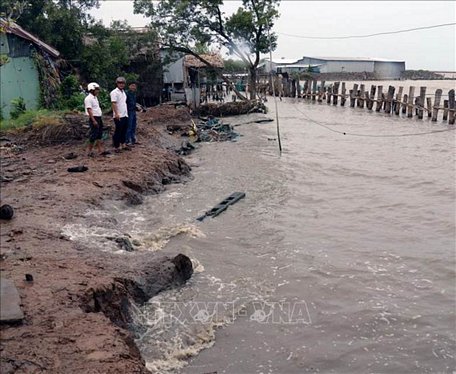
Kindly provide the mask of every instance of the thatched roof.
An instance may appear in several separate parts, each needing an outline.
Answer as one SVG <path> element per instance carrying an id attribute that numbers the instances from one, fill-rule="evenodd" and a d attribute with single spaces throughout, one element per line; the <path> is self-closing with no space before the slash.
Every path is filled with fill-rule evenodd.
<path id="1" fill-rule="evenodd" d="M 209 62 L 213 67 L 218 68 L 224 68 L 224 63 L 222 57 L 218 54 L 204 54 L 200 56 L 205 60 Z M 186 55 L 184 58 L 184 66 L 186 67 L 199 68 L 203 68 L 208 67 L 207 65 L 193 55 Z"/>

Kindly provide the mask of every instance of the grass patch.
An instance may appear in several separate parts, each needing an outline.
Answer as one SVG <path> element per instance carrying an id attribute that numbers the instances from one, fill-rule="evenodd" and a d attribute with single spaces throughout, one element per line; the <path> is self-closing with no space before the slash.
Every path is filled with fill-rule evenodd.
<path id="1" fill-rule="evenodd" d="M 19 115 L 18 118 L 5 120 L 0 121 L 0 131 L 9 131 L 28 127 L 37 128 L 49 125 L 60 125 L 62 122 L 62 117 L 65 112 L 63 111 L 52 111 L 45 109 L 41 109 L 39 110 L 31 111 L 27 111 Z"/>

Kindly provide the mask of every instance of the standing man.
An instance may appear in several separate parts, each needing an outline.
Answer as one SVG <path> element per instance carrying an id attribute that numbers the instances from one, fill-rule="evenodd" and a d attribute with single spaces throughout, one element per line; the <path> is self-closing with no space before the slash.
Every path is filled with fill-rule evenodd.
<path id="1" fill-rule="evenodd" d="M 116 153 L 120 153 L 121 149 L 126 150 L 131 150 L 126 144 L 126 135 L 128 127 L 128 112 L 127 108 L 125 88 L 126 81 L 124 77 L 118 77 L 116 80 L 116 87 L 110 94 L 111 101 L 115 126 L 115 131 L 113 137 L 113 143 Z"/>
<path id="2" fill-rule="evenodd" d="M 137 87 L 136 83 L 133 82 L 129 84 L 129 89 L 126 93 L 127 97 L 128 123 L 128 127 L 127 131 L 126 140 L 127 145 L 132 145 L 138 144 L 136 140 L 136 128 L 137 124 L 136 109 L 136 93 Z"/>
<path id="3" fill-rule="evenodd" d="M 103 134 L 102 111 L 97 97 L 100 91 L 100 87 L 97 83 L 93 82 L 88 84 L 89 95 L 84 99 L 85 112 L 89 117 L 89 123 L 90 131 L 88 151 L 89 151 L 89 157 L 94 157 L 93 149 L 95 145 L 100 155 L 105 155 L 108 153 L 104 151 L 103 139 L 102 141 Z"/>

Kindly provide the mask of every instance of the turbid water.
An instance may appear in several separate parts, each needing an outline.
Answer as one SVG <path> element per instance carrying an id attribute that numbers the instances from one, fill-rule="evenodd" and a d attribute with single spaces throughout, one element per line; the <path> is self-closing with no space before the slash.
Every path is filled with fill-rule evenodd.
<path id="1" fill-rule="evenodd" d="M 285 98 L 279 105 L 284 153 L 279 157 L 274 123 L 241 125 L 238 129 L 242 135 L 237 142 L 205 144 L 187 160 L 193 167 L 194 179 L 183 185 L 171 185 L 164 194 L 147 198 L 142 206 L 130 208 L 113 204 L 104 211 L 92 212 L 93 222 L 102 222 L 106 216 L 115 214 L 119 232 L 127 232 L 153 250 L 187 253 L 193 260 L 197 271 L 185 287 L 163 293 L 137 311 L 137 322 L 144 326 L 139 332 L 137 342 L 150 369 L 157 373 L 334 373 L 451 373 L 456 370 L 455 285 L 455 132 L 450 131 L 407 137 L 397 136 L 452 128 L 445 124 L 386 115 L 357 108 L 337 107 Z M 244 191 L 247 197 L 217 217 L 198 222 L 194 219 L 234 191 Z M 94 224 L 89 231 L 73 227 L 86 238 L 106 235 L 104 229 Z M 341 132 L 369 135 L 361 137 L 332 132 L 309 119 Z M 233 124 L 248 121 L 246 117 L 225 120 Z M 270 98 L 270 116 L 274 118 L 274 109 Z"/>

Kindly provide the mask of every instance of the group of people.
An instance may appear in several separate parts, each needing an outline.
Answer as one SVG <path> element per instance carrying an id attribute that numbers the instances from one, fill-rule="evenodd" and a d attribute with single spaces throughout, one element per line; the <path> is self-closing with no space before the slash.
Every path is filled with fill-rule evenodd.
<path id="1" fill-rule="evenodd" d="M 115 130 L 112 138 L 113 142 L 114 152 L 119 153 L 123 151 L 129 151 L 135 144 L 139 144 L 136 138 L 136 128 L 137 124 L 136 115 L 136 95 L 137 85 L 133 82 L 130 83 L 127 91 L 125 90 L 126 84 L 126 80 L 123 76 L 116 79 L 116 88 L 110 92 L 110 98 L 112 107 Z M 89 118 L 89 124 L 90 130 L 88 150 L 90 158 L 95 156 L 94 149 L 95 147 L 99 154 L 104 156 L 111 153 L 104 148 L 103 136 L 104 128 L 103 130 L 102 112 L 98 98 L 100 91 L 100 87 L 97 83 L 93 82 L 88 84 L 89 95 L 84 100 L 85 111 Z"/>

